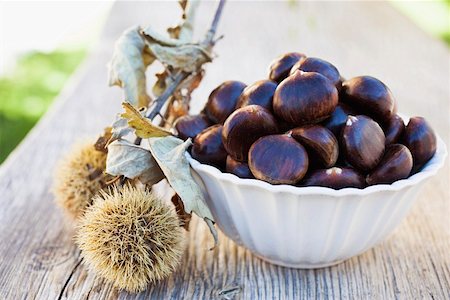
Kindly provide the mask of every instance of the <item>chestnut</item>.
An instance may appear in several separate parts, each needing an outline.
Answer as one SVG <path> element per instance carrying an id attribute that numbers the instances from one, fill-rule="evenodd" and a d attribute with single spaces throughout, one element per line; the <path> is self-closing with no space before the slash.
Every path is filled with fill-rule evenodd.
<path id="1" fill-rule="evenodd" d="M 298 61 L 292 68 L 289 74 L 294 75 L 295 71 L 300 70 L 306 72 L 313 72 L 320 73 L 331 81 L 333 85 L 335 85 L 338 90 L 341 86 L 341 77 L 337 68 L 332 64 L 327 61 L 323 60 L 319 58 L 312 57 L 308 57 Z"/>
<path id="2" fill-rule="evenodd" d="M 214 123 L 218 124 L 222 124 L 226 119 L 234 110 L 236 106 L 239 97 L 246 86 L 244 83 L 237 81 L 226 81 L 214 89 L 209 96 L 208 100 L 203 111 L 210 120 Z"/>
<path id="3" fill-rule="evenodd" d="M 325 77 L 319 73 L 296 71 L 294 74 L 283 81 L 279 84 L 275 92 L 273 102 L 273 108 L 276 115 L 287 122 L 297 125 L 311 124 L 320 122 L 329 117 L 336 107 L 338 103 L 338 93 L 336 87 Z"/>
<path id="4" fill-rule="evenodd" d="M 348 115 L 355 115 L 356 111 L 354 110 L 349 106 L 344 103 L 340 102 L 336 107 L 329 118 L 322 122 L 322 125 L 332 132 L 336 137 L 339 137 L 342 129 L 345 124 L 347 120 Z"/>
<path id="5" fill-rule="evenodd" d="M 354 167 L 363 172 L 367 172 L 377 166 L 383 155 L 385 148 L 385 138 L 383 130 L 377 123 L 367 116 L 358 115 L 356 116 L 348 116 L 347 121 L 342 131 L 341 139 L 342 151 L 346 160 Z"/>
<path id="6" fill-rule="evenodd" d="M 198 115 L 186 115 L 179 118 L 175 121 L 174 127 L 177 132 L 177 136 L 182 139 L 185 140 L 189 138 L 193 138 L 202 131 L 208 127 L 212 125 L 208 118 L 203 113 Z"/>
<path id="7" fill-rule="evenodd" d="M 322 166 L 328 168 L 334 165 L 338 159 L 339 149 L 337 140 L 333 133 L 324 127 L 317 125 L 309 125 L 301 127 L 294 128 L 287 133 L 303 145 L 307 149 L 311 163 L 315 161 Z"/>
<path id="8" fill-rule="evenodd" d="M 257 139 L 263 136 L 278 133 L 278 127 L 275 119 L 273 116 L 267 109 L 257 105 L 250 105 L 238 109 L 231 114 L 224 123 L 222 134 L 222 138 L 225 149 L 232 158 L 239 161 L 247 161 L 249 148 Z"/>
<path id="9" fill-rule="evenodd" d="M 247 163 L 234 160 L 231 156 L 227 156 L 226 163 L 226 172 L 232 173 L 241 178 L 254 178 L 253 174 L 251 172 L 249 167 Z"/>
<path id="10" fill-rule="evenodd" d="M 367 176 L 366 181 L 368 185 L 381 184 L 389 184 L 401 179 L 407 178 L 412 170 L 413 164 L 413 159 L 411 153 L 407 147 L 403 145 L 399 144 L 392 144 L 387 147 L 384 155 L 381 161 L 375 169 Z"/>
<path id="11" fill-rule="evenodd" d="M 286 132 L 298 126 L 295 125 L 290 123 L 289 123 L 283 120 L 276 117 L 278 127 L 280 132 Z"/>
<path id="12" fill-rule="evenodd" d="M 382 81 L 370 76 L 359 76 L 343 82 L 342 85 L 342 99 L 353 107 L 361 111 L 361 113 L 365 114 L 378 121 L 378 122 L 387 123 L 394 113 L 395 101 L 388 87 Z"/>
<path id="13" fill-rule="evenodd" d="M 405 129 L 405 125 L 403 119 L 399 116 L 396 114 L 392 116 L 387 125 L 384 132 L 385 132 L 386 142 L 385 140 L 386 145 L 397 143 L 400 139 Z"/>
<path id="14" fill-rule="evenodd" d="M 291 69 L 295 63 L 302 59 L 306 57 L 305 55 L 300 53 L 295 52 L 291 52 L 280 56 L 274 60 L 271 64 L 269 68 L 269 79 L 279 83 L 283 80 L 288 76 Z"/>
<path id="15" fill-rule="evenodd" d="M 222 141 L 222 133 L 223 125 L 215 125 L 205 129 L 197 135 L 195 139 L 192 147 L 191 152 L 192 157 L 202 163 L 213 165 L 218 167 L 222 169 L 225 165 L 227 154 L 223 146 Z"/>
<path id="16" fill-rule="evenodd" d="M 421 117 L 411 117 L 405 129 L 403 137 L 403 143 L 410 151 L 412 155 L 414 164 L 413 169 L 414 172 L 418 171 L 428 160 L 432 158 L 436 151 L 437 144 L 436 137 L 434 131 L 425 119 Z"/>
<path id="17" fill-rule="evenodd" d="M 260 80 L 251 85 L 246 87 L 241 94 L 237 104 L 236 108 L 240 108 L 249 105 L 259 105 L 265 108 L 270 111 L 272 111 L 272 107 L 273 97 L 277 85 L 274 81 L 268 80 Z"/>
<path id="18" fill-rule="evenodd" d="M 365 188 L 365 180 L 363 176 L 357 171 L 352 168 L 346 167 L 333 167 L 328 169 L 319 169 L 312 172 L 310 174 L 302 183 L 302 186 L 318 186 L 327 187 L 335 189 L 339 189 L 352 187 L 357 188 Z"/>
<path id="19" fill-rule="evenodd" d="M 303 146 L 294 139 L 288 135 L 270 135 L 258 139 L 251 147 L 249 151 L 249 166 L 252 173 L 257 179 L 263 180 L 272 184 L 294 184 L 302 179 L 308 170 L 308 156 Z"/>

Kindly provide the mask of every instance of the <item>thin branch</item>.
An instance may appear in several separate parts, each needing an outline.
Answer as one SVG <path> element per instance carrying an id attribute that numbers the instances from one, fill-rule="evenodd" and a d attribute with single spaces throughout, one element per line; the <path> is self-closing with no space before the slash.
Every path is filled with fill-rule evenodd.
<path id="1" fill-rule="evenodd" d="M 216 10 L 211 26 L 206 35 L 205 39 L 204 44 L 208 46 L 212 46 L 214 43 L 214 37 L 216 33 L 219 21 L 221 17 L 222 13 L 226 0 L 220 0 L 219 4 Z"/>
<path id="2" fill-rule="evenodd" d="M 183 71 L 177 74 L 172 82 L 163 93 L 163 94 L 154 101 L 154 106 L 152 110 L 145 116 L 152 120 L 157 116 L 164 105 L 177 89 L 182 82 L 191 74 Z M 214 44 L 214 37 L 216 33 L 218 24 L 223 10 L 224 5 L 227 0 L 220 0 L 219 4 L 216 10 L 211 26 L 206 35 L 203 45 L 211 48 Z"/>
<path id="3" fill-rule="evenodd" d="M 177 89 L 181 82 L 189 76 L 189 73 L 185 72 L 181 72 L 177 74 L 172 82 L 167 88 L 154 102 L 154 106 L 152 110 L 146 115 L 146 117 L 152 120 L 157 116 L 162 108 L 166 102 L 173 94 Z"/>

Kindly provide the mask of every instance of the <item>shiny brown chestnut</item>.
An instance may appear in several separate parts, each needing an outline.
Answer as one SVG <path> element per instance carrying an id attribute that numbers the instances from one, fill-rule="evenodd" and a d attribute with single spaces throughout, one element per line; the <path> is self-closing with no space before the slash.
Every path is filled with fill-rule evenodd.
<path id="1" fill-rule="evenodd" d="M 359 76 L 343 82 L 342 85 L 342 100 L 363 113 L 380 122 L 387 123 L 394 113 L 395 100 L 387 86 L 379 80 L 370 76 Z"/>
<path id="2" fill-rule="evenodd" d="M 340 88 L 341 84 L 341 77 L 337 68 L 332 64 L 322 59 L 313 57 L 308 57 L 298 61 L 291 69 L 290 74 L 293 75 L 295 71 L 300 70 L 306 72 L 314 72 L 319 73 L 329 79 L 336 88 Z"/>
<path id="3" fill-rule="evenodd" d="M 222 169 L 225 165 L 227 154 L 223 146 L 222 141 L 222 133 L 223 125 L 214 125 L 204 130 L 196 136 L 192 147 L 191 152 L 192 157 L 202 163 L 213 165 L 218 167 Z"/>
<path id="4" fill-rule="evenodd" d="M 359 172 L 352 168 L 346 167 L 333 167 L 328 169 L 319 169 L 314 171 L 302 182 L 301 186 L 318 186 L 327 187 L 335 189 L 350 188 L 350 187 L 359 188 L 365 188 L 365 179 Z"/>
<path id="5" fill-rule="evenodd" d="M 367 172 L 377 166 L 383 156 L 385 148 L 385 137 L 382 129 L 377 123 L 367 116 L 361 115 L 355 116 L 348 116 L 347 121 L 342 131 L 341 139 L 342 151 L 346 160 L 354 167 L 360 171 Z"/>
<path id="6" fill-rule="evenodd" d="M 286 133 L 291 136 L 305 147 L 309 155 L 310 163 L 316 162 L 320 165 L 328 168 L 334 165 L 338 159 L 339 149 L 337 140 L 333 133 L 324 127 L 317 125 L 306 125 L 306 126 L 295 128 Z"/>
<path id="7" fill-rule="evenodd" d="M 330 117 L 321 123 L 321 124 L 329 130 L 337 137 L 339 137 L 342 129 L 347 121 L 348 115 L 357 115 L 356 111 L 349 106 L 344 103 L 340 102 L 332 113 Z"/>
<path id="8" fill-rule="evenodd" d="M 419 170 L 426 162 L 432 158 L 436 151 L 437 144 L 435 132 L 426 120 L 422 117 L 412 117 L 409 121 L 407 126 L 406 126 L 402 141 L 405 146 L 410 150 L 412 155 L 414 164 L 413 169 L 414 172 Z"/>
<path id="9" fill-rule="evenodd" d="M 251 172 L 249 167 L 247 163 L 234 160 L 231 156 L 227 156 L 226 163 L 226 172 L 232 173 L 241 178 L 254 178 L 253 174 Z"/>
<path id="10" fill-rule="evenodd" d="M 382 159 L 376 168 L 372 170 L 370 174 L 366 177 L 366 181 L 368 185 L 380 184 L 389 184 L 401 179 L 404 179 L 408 177 L 412 169 L 413 165 L 413 159 L 411 153 L 407 147 L 403 145 L 399 144 L 392 144 L 387 147 L 384 155 Z"/>
<path id="11" fill-rule="evenodd" d="M 202 131 L 212 125 L 209 119 L 203 114 L 199 114 L 197 115 L 186 115 L 181 117 L 177 119 L 174 125 L 178 137 L 184 140 L 189 138 L 193 138 Z"/>
<path id="12" fill-rule="evenodd" d="M 257 139 L 263 136 L 278 133 L 278 127 L 275 119 L 271 113 L 266 109 L 257 105 L 250 105 L 238 109 L 231 114 L 224 123 L 222 134 L 222 138 L 225 149 L 232 158 L 239 161 L 247 161 L 249 148 Z"/>
<path id="13" fill-rule="evenodd" d="M 236 106 L 238 100 L 242 92 L 246 86 L 244 83 L 237 81 L 226 81 L 221 84 L 212 91 L 205 106 L 203 111 L 210 120 L 214 123 L 218 124 L 222 124 L 226 119 L 234 110 Z"/>
<path id="14" fill-rule="evenodd" d="M 292 66 L 300 60 L 307 57 L 303 54 L 295 52 L 291 52 L 280 56 L 274 60 L 271 64 L 269 68 L 269 79 L 279 83 L 283 80 L 288 76 Z"/>
<path id="15" fill-rule="evenodd" d="M 249 105 L 259 105 L 265 108 L 270 111 L 272 111 L 273 96 L 276 89 L 277 85 L 274 81 L 268 80 L 260 80 L 246 87 L 243 91 L 238 100 L 236 108 L 240 108 Z"/>
<path id="16" fill-rule="evenodd" d="M 400 139 L 405 129 L 405 125 L 403 119 L 399 116 L 395 114 L 395 115 L 392 116 L 384 130 L 386 139 L 385 144 L 386 142 L 386 146 L 392 144 L 397 143 Z"/>
<path id="17" fill-rule="evenodd" d="M 258 139 L 251 147 L 249 151 L 249 166 L 252 173 L 257 179 L 263 180 L 272 184 L 294 184 L 302 179 L 308 170 L 308 156 L 303 146 L 290 136 L 286 135 L 270 135 Z"/>
<path id="18" fill-rule="evenodd" d="M 275 92 L 273 102 L 273 108 L 276 115 L 287 122 L 297 125 L 311 124 L 320 122 L 330 116 L 335 109 L 338 103 L 338 93 L 336 87 L 325 77 L 319 73 L 297 71 L 279 84 Z"/>

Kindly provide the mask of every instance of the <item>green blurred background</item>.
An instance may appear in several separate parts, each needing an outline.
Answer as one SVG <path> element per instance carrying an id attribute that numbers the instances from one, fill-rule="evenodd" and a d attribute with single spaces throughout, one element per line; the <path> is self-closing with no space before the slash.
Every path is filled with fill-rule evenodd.
<path id="1" fill-rule="evenodd" d="M 82 61 L 88 51 L 89 45 L 95 35 L 91 34 L 81 39 L 76 48 L 62 44 L 60 49 L 44 52 L 32 51 L 17 58 L 13 68 L 5 73 L 0 73 L 0 165 L 8 155 L 20 142 L 46 111 L 54 99 L 59 93 L 68 79 Z M 450 0 L 411 2 L 405 1 L 391 1 L 392 5 L 408 17 L 418 26 L 430 34 L 441 39 L 450 47 Z M 101 26 L 103 18 L 97 18 L 97 27 Z M 104 5 L 104 16 L 110 7 Z"/>

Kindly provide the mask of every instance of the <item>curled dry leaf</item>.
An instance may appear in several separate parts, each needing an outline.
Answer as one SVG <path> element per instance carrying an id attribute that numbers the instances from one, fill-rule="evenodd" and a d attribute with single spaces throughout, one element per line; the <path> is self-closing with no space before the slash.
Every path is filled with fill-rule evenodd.
<path id="1" fill-rule="evenodd" d="M 189 229 L 189 225 L 191 218 L 191 214 L 187 213 L 186 213 L 183 202 L 182 201 L 178 194 L 174 194 L 176 195 L 172 196 L 171 201 L 174 204 L 176 211 L 181 223 L 180 226 L 184 228 L 184 229 L 188 231 Z"/>
<path id="2" fill-rule="evenodd" d="M 148 46 L 151 50 L 153 54 L 159 61 L 165 65 L 171 66 L 175 69 L 181 70 L 189 73 L 198 70 L 204 63 L 212 61 L 212 58 L 210 53 L 199 45 L 191 44 L 186 44 L 175 47 L 162 46 L 158 44 L 148 44 Z"/>
<path id="3" fill-rule="evenodd" d="M 110 137 L 108 141 L 107 142 L 106 146 L 110 144 L 112 142 L 116 140 L 120 139 L 133 132 L 135 130 L 128 125 L 128 120 L 124 118 L 123 119 L 119 113 L 116 117 L 116 119 L 113 123 L 111 127 L 112 127 L 112 132 Z"/>
<path id="4" fill-rule="evenodd" d="M 123 175 L 127 178 L 133 179 L 137 179 L 144 184 L 152 185 L 164 179 L 164 175 L 156 162 L 148 150 L 124 140 L 117 140 L 108 145 L 108 153 L 106 163 L 106 173 L 115 176 Z"/>
<path id="5" fill-rule="evenodd" d="M 161 96 L 170 84 L 172 81 L 170 75 L 167 70 L 165 70 L 160 73 L 156 73 L 155 75 L 157 78 L 157 80 L 154 85 L 152 89 L 153 94 L 157 97 Z"/>
<path id="6" fill-rule="evenodd" d="M 155 58 L 147 48 L 139 26 L 135 26 L 125 31 L 116 42 L 112 59 L 109 65 L 109 85 L 118 85 L 124 89 L 126 100 L 140 107 L 148 105 L 151 100 L 146 91 L 146 83 L 145 70 L 147 66 L 153 62 Z"/>
<path id="7" fill-rule="evenodd" d="M 198 44 L 191 43 L 192 33 L 190 27 L 191 20 L 195 15 L 195 6 L 188 15 L 188 17 L 180 29 L 179 35 L 179 39 L 166 36 L 158 33 L 150 27 L 145 28 L 142 32 L 147 46 L 152 54 L 159 61 L 163 64 L 172 68 L 188 72 L 193 72 L 201 68 L 202 64 L 212 61 L 212 56 L 209 49 L 206 49 Z M 199 5 L 197 3 L 191 5 Z"/>
<path id="8" fill-rule="evenodd" d="M 175 38 L 168 37 L 167 35 L 161 34 L 153 29 L 152 27 L 147 27 L 144 29 L 140 31 L 143 35 L 147 44 L 157 44 L 165 46 L 174 47 L 180 46 L 186 43 Z"/>
<path id="9" fill-rule="evenodd" d="M 137 136 L 141 138 L 159 137 L 168 136 L 172 134 L 170 132 L 160 127 L 153 124 L 149 119 L 145 117 L 134 107 L 130 103 L 124 102 L 122 105 L 126 111 L 120 115 L 127 120 L 129 126 L 133 128 Z"/>
<path id="10" fill-rule="evenodd" d="M 181 83 L 177 92 L 173 96 L 169 104 L 165 113 L 164 120 L 164 126 L 172 125 L 176 119 L 184 115 L 188 114 L 189 110 L 189 104 L 191 100 L 191 94 L 199 85 L 203 78 L 204 74 L 204 70 L 200 70 L 190 75 Z"/>
<path id="11" fill-rule="evenodd" d="M 97 151 L 101 151 L 102 152 L 107 153 L 107 147 L 108 143 L 112 136 L 112 127 L 106 127 L 104 130 L 104 132 L 97 140 L 94 145 L 94 147 Z"/>
<path id="12" fill-rule="evenodd" d="M 184 142 L 180 139 L 172 136 L 165 137 L 149 138 L 150 151 L 159 165 L 165 176 L 171 186 L 179 196 L 183 202 L 186 213 L 194 213 L 205 220 L 215 240 L 215 246 L 217 243 L 217 233 L 213 224 L 214 219 L 210 211 L 205 202 L 203 192 L 195 181 L 191 173 L 190 165 L 185 155 L 186 149 L 192 145 L 190 138 Z"/>
<path id="13" fill-rule="evenodd" d="M 195 18 L 195 14 L 198 6 L 200 2 L 199 0 L 189 0 L 191 1 L 184 0 L 180 0 L 179 3 L 183 11 L 182 20 L 177 26 L 169 28 L 167 30 L 171 38 L 179 39 L 181 41 L 187 42 L 192 40 L 193 30 L 193 25 Z"/>

